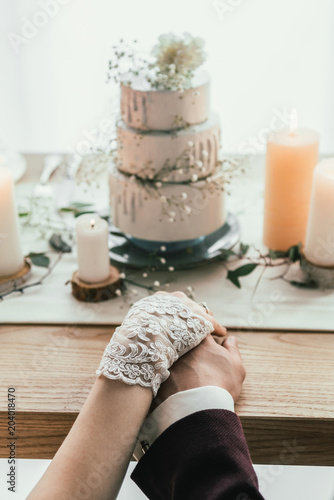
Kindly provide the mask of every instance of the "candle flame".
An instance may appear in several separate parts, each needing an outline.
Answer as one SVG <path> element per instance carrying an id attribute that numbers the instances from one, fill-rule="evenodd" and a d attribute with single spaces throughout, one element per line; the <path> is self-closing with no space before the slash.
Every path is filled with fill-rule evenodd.
<path id="1" fill-rule="evenodd" d="M 291 110 L 290 119 L 290 124 L 289 129 L 290 127 L 290 133 L 293 134 L 297 131 L 298 127 L 298 116 L 296 108 L 294 108 Z"/>
<path id="2" fill-rule="evenodd" d="M 93 229 L 95 227 L 96 221 L 93 219 L 90 220 L 91 228 Z"/>

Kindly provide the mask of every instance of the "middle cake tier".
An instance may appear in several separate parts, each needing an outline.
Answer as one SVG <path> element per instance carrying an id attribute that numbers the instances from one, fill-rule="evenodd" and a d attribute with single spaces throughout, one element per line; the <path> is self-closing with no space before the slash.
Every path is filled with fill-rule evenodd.
<path id="1" fill-rule="evenodd" d="M 166 182 L 187 182 L 197 177 L 199 179 L 204 178 L 211 174 L 217 166 L 220 143 L 220 126 L 218 114 L 212 113 L 209 119 L 203 123 L 172 132 L 159 132 L 155 131 L 143 132 L 128 127 L 121 119 L 117 127 L 117 167 L 122 172 L 135 175 L 143 179 L 160 180 Z"/>

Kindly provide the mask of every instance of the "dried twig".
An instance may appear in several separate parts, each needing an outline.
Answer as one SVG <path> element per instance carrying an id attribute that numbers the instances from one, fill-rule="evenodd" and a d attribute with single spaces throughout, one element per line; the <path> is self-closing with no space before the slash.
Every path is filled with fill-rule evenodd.
<path id="1" fill-rule="evenodd" d="M 18 287 L 14 284 L 12 289 L 11 289 L 4 293 L 0 295 L 0 300 L 1 302 L 4 298 L 4 297 L 16 292 L 23 294 L 26 289 L 41 285 L 43 284 L 45 280 L 51 273 L 55 267 L 59 262 L 62 258 L 63 252 L 59 252 L 57 256 L 53 263 L 48 267 L 47 271 L 38 281 L 18 286 Z"/>

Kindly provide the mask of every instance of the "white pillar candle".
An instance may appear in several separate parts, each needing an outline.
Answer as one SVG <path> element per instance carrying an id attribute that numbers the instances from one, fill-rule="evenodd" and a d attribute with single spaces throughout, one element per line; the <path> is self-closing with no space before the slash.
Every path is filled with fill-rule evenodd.
<path id="1" fill-rule="evenodd" d="M 106 221 L 95 214 L 85 214 L 78 217 L 76 223 L 76 237 L 78 261 L 78 275 L 81 280 L 90 283 L 98 283 L 107 279 L 110 275 L 110 265 L 108 245 L 108 225 Z"/>
<path id="2" fill-rule="evenodd" d="M 13 275 L 17 273 L 23 267 L 24 261 L 20 243 L 18 218 L 14 193 L 14 184 L 12 176 L 9 169 L 0 166 L 0 276 L 3 277 Z"/>
<path id="3" fill-rule="evenodd" d="M 312 190 L 310 210 L 309 216 L 304 254 L 307 260 L 316 265 L 326 267 L 330 267 L 334 266 L 334 158 L 322 160 L 317 166 L 314 172 Z"/>

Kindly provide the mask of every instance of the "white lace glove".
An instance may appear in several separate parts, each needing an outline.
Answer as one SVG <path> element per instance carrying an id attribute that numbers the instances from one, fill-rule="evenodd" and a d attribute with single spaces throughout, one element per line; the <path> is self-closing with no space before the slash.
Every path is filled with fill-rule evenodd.
<path id="1" fill-rule="evenodd" d="M 177 297 L 173 295 L 156 294 L 142 299 L 133 305 L 121 326 L 117 328 L 105 350 L 96 374 L 105 376 L 110 379 L 120 380 L 131 385 L 138 384 L 144 387 L 151 387 L 155 398 L 161 384 L 167 379 L 170 374 L 168 370 L 178 358 L 199 344 L 206 336 L 214 331 L 213 325 L 202 316 L 195 313 Z"/>

